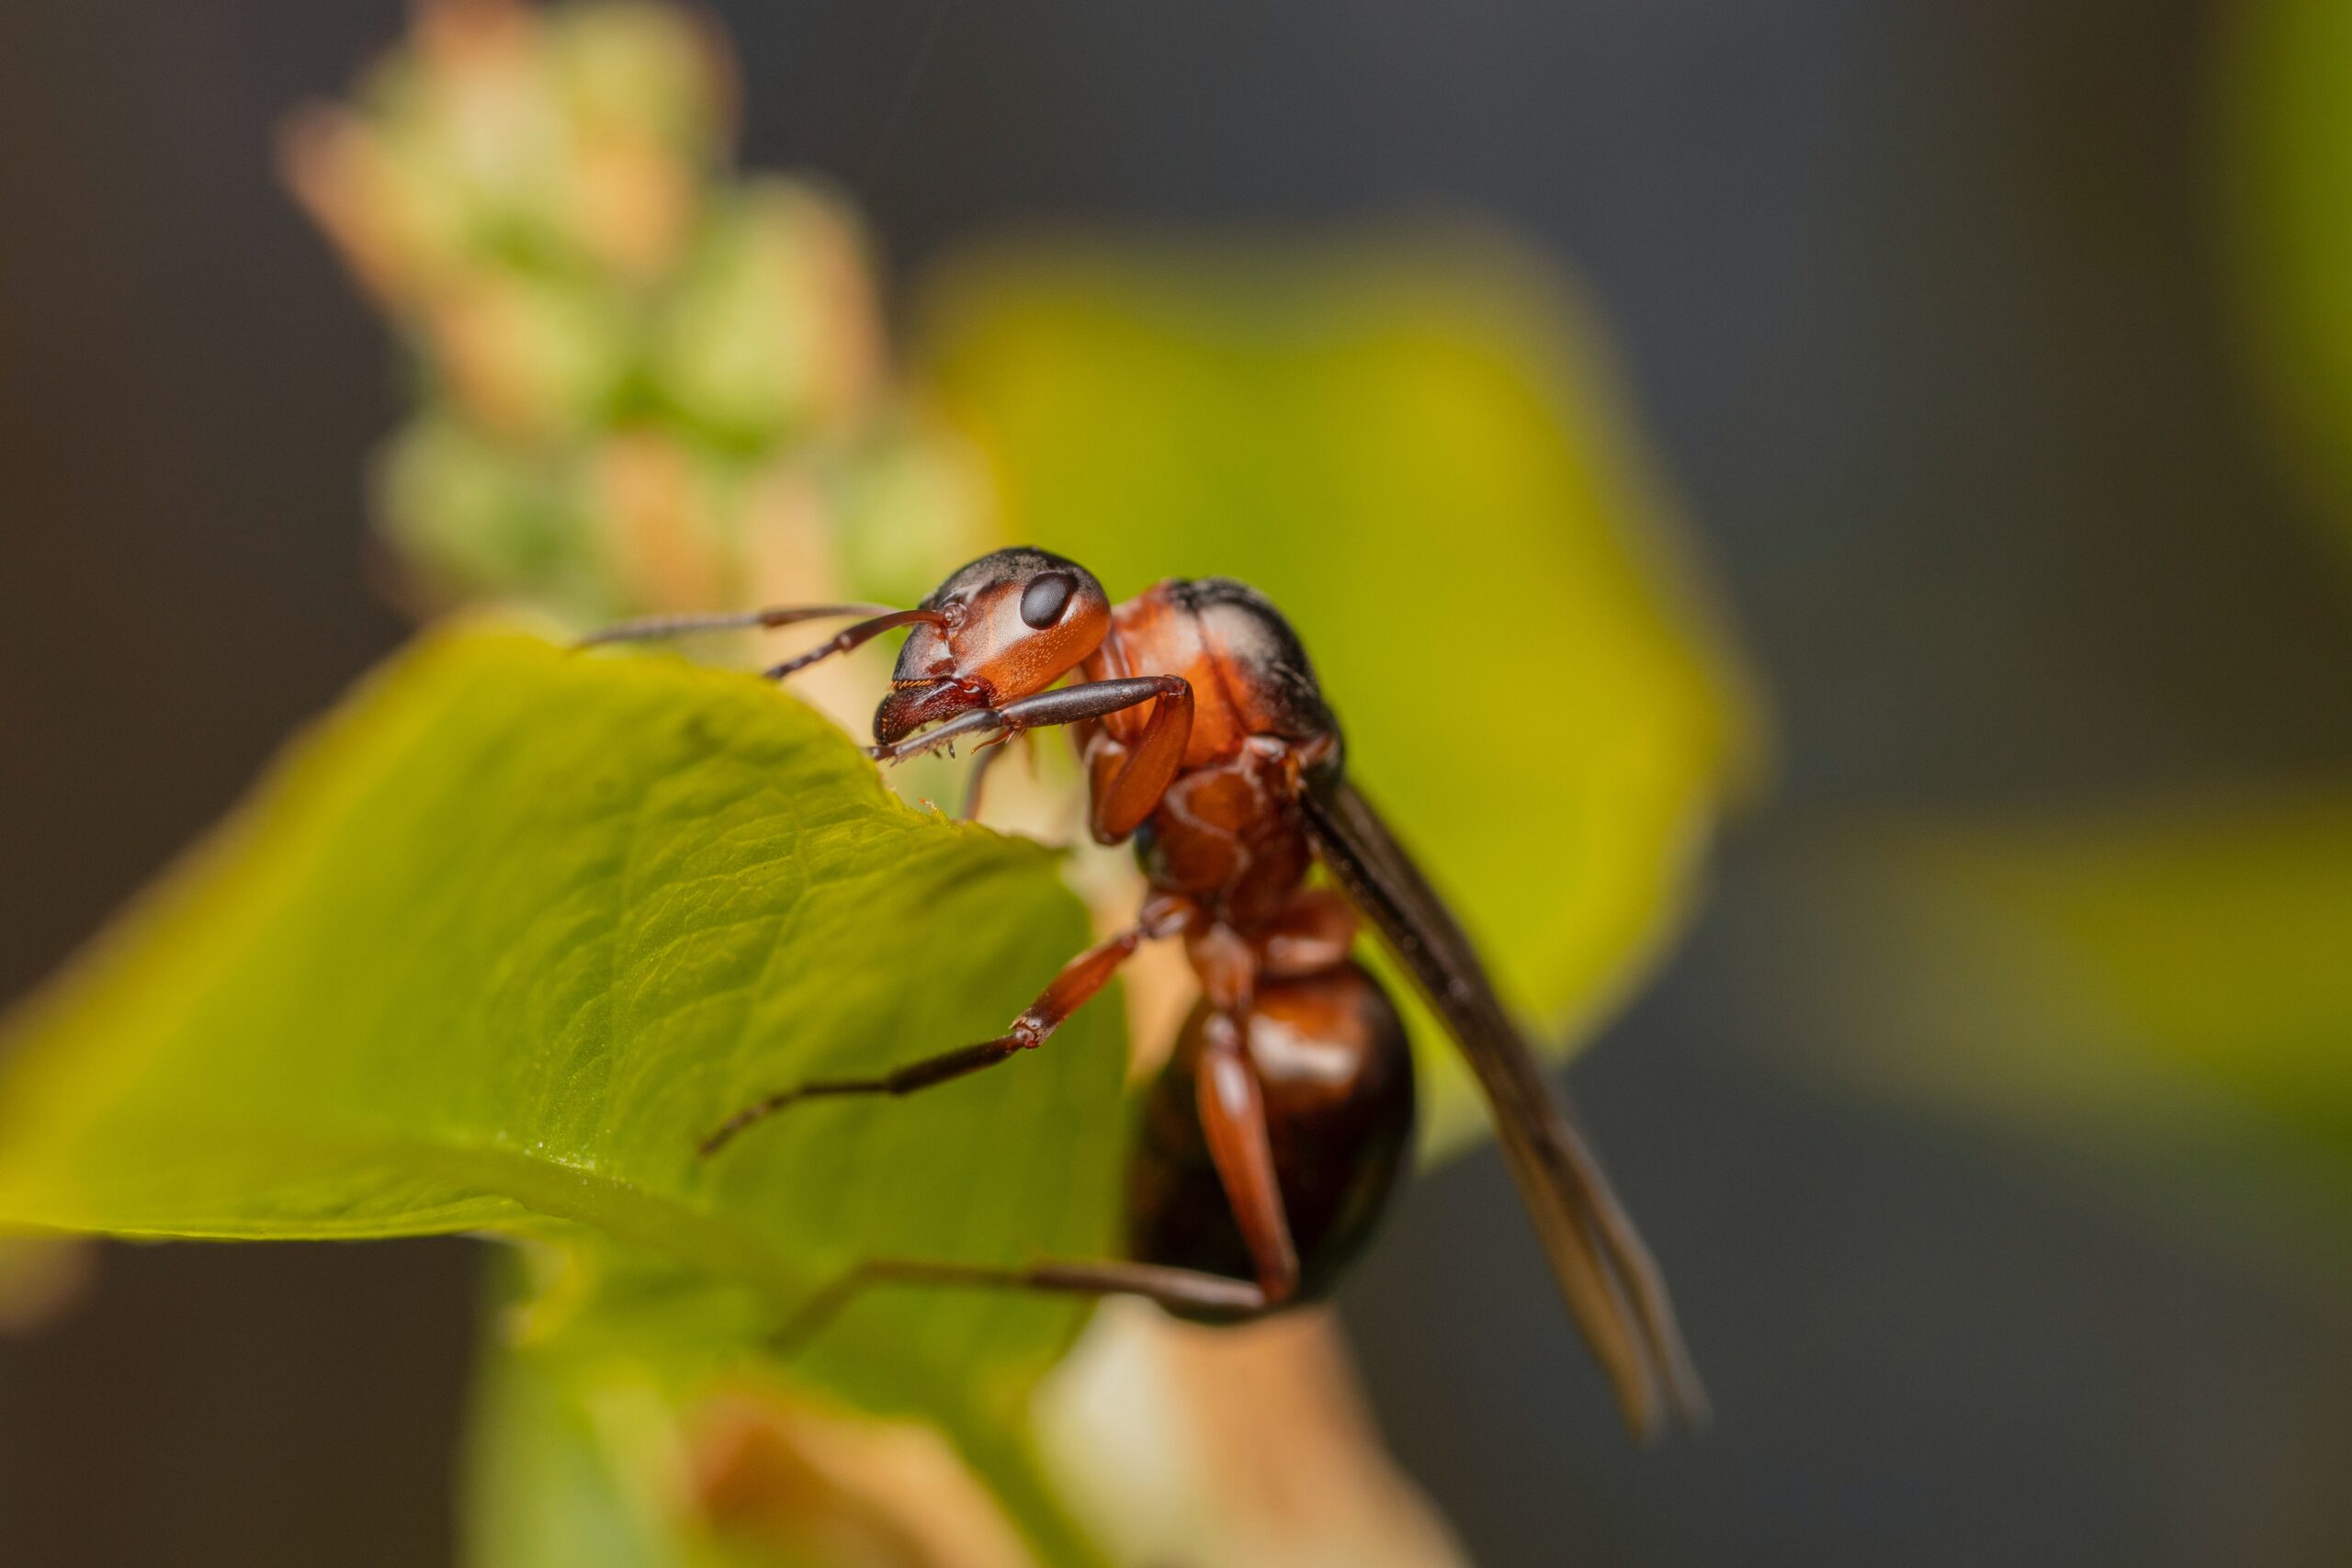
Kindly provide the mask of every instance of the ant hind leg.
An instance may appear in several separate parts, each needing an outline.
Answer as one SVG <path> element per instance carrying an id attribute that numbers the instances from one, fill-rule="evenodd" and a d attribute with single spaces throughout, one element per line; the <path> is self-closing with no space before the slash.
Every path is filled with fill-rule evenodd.
<path id="1" fill-rule="evenodd" d="M 1143 1298 L 1174 1312 L 1214 1316 L 1246 1317 L 1264 1313 L 1273 1304 L 1261 1288 L 1250 1282 L 1193 1269 L 1132 1261 L 1053 1262 L 1010 1268 L 908 1259 L 867 1259 L 810 1296 L 774 1337 L 772 1349 L 786 1355 L 803 1347 L 858 1296 L 873 1286 L 887 1284 L 1000 1290 L 1086 1297 L 1123 1295 Z"/>

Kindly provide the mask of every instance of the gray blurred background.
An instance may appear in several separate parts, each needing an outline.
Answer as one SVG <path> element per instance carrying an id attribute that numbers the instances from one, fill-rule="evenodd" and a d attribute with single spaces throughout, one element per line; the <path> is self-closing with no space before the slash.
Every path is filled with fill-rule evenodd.
<path id="1" fill-rule="evenodd" d="M 747 164 L 820 170 L 861 198 L 900 278 L 959 240 L 1043 221 L 1299 226 L 1430 212 L 1497 216 L 1581 272 L 1618 341 L 1650 433 L 1728 592 L 1776 705 L 1784 760 L 1775 797 L 1729 835 L 1713 908 L 1665 976 L 1573 1077 L 1675 1283 L 1723 1415 L 1704 1440 L 1626 1452 L 1491 1152 L 1423 1181 L 1342 1300 L 1390 1438 L 1487 1568 L 1592 1562 L 2321 1563 L 2352 1559 L 2352 1340 L 2336 1285 L 2204 1245 L 2056 1156 L 1849 1096 L 1789 1066 L 1792 1010 L 1765 1007 L 1764 988 L 1835 984 L 1835 974 L 1769 973 L 1793 850 L 1828 808 L 2075 803 L 2352 760 L 2352 626 L 2340 583 L 2266 467 L 2222 332 L 2205 137 L 2213 11 L 2172 0 L 1409 0 L 1165 6 L 806 0 L 718 5 L 744 62 Z M 277 742 L 402 634 L 367 581 L 362 467 L 399 407 L 391 345 L 272 175 L 271 131 L 289 106 L 338 89 L 401 28 L 398 0 L 52 0 L 0 6 L 0 999 L 20 995 L 242 790 Z M 444 1562 L 478 1255 L 456 1241 L 357 1247 L 108 1247 L 80 1308 L 31 1337 L 0 1340 L 0 1563 L 413 1564 Z"/>

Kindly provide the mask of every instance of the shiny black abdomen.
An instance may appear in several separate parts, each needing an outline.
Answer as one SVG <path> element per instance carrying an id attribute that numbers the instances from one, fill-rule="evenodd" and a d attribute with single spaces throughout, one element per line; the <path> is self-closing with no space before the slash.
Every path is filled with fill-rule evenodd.
<path id="1" fill-rule="evenodd" d="M 1249 1048 L 1265 1100 L 1270 1136 L 1292 1235 L 1301 1262 L 1300 1302 L 1322 1297 L 1368 1241 L 1411 1151 L 1416 1100 L 1410 1051 L 1400 1017 L 1376 980 L 1351 962 L 1306 978 L 1261 981 L 1250 1021 Z M 1195 1100 L 1194 1076 L 1208 1011 L 1196 1007 L 1166 1067 L 1141 1095 L 1139 1133 L 1128 1171 L 1129 1255 L 1142 1260 L 1247 1280 L 1253 1275 L 1250 1256 L 1207 1151 Z"/>

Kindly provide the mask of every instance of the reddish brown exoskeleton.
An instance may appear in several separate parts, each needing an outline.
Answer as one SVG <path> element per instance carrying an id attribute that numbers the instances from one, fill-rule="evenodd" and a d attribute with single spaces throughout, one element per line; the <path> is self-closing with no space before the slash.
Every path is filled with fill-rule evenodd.
<path id="1" fill-rule="evenodd" d="M 908 1094 L 964 1077 L 1041 1044 L 1146 942 L 1181 939 L 1202 991 L 1171 1058 L 1145 1095 L 1128 1188 L 1129 1259 L 986 1268 L 914 1259 L 873 1259 L 808 1304 L 796 1331 L 809 1331 L 865 1286 L 891 1281 L 1141 1295 L 1187 1317 L 1244 1319 L 1322 1294 L 1363 1245 L 1409 1155 L 1415 1089 L 1404 1024 L 1379 983 L 1351 957 L 1360 916 L 1370 920 L 1442 1018 L 1489 1098 L 1500 1145 L 1569 1304 L 1637 1433 L 1702 1416 L 1703 1400 L 1654 1263 L 1503 1005 L 1462 929 L 1343 772 L 1341 736 L 1295 634 L 1264 597 L 1231 580 L 1166 581 L 1115 606 L 1087 570 L 1057 555 L 1015 547 L 959 570 L 916 610 L 879 613 L 768 673 L 779 677 L 898 626 L 912 627 L 874 723 L 876 758 L 892 761 L 968 738 L 989 746 L 1040 726 L 1073 726 L 1090 783 L 1091 831 L 1104 844 L 1134 839 L 1149 890 L 1135 924 L 1071 960 L 1003 1036 L 912 1061 L 876 1077 L 801 1083 L 735 1113 L 704 1142 L 706 1155 L 783 1108 L 816 1097 Z M 619 640 L 859 613 L 876 606 L 829 606 L 634 623 L 590 640 Z M 1319 859 L 1338 889 L 1308 883 Z"/>

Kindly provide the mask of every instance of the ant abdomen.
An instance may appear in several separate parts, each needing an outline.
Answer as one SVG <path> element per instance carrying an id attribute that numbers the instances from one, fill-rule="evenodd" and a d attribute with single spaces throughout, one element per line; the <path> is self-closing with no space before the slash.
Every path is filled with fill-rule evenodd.
<path id="1" fill-rule="evenodd" d="M 1289 1229 L 1300 1263 L 1299 1301 L 1322 1296 L 1370 1237 L 1411 1151 L 1416 1103 L 1411 1055 L 1402 1020 L 1383 988 L 1363 966 L 1350 961 L 1306 977 L 1261 980 L 1246 1024 L 1246 1047 L 1264 1098 L 1267 1128 Z M 1141 1094 L 1138 1134 L 1128 1171 L 1128 1248 L 1136 1260 L 1247 1280 L 1253 1276 L 1251 1258 L 1209 1154 L 1199 1111 L 1196 1076 L 1212 1014 L 1205 1001 L 1193 1010 L 1167 1065 Z"/>

